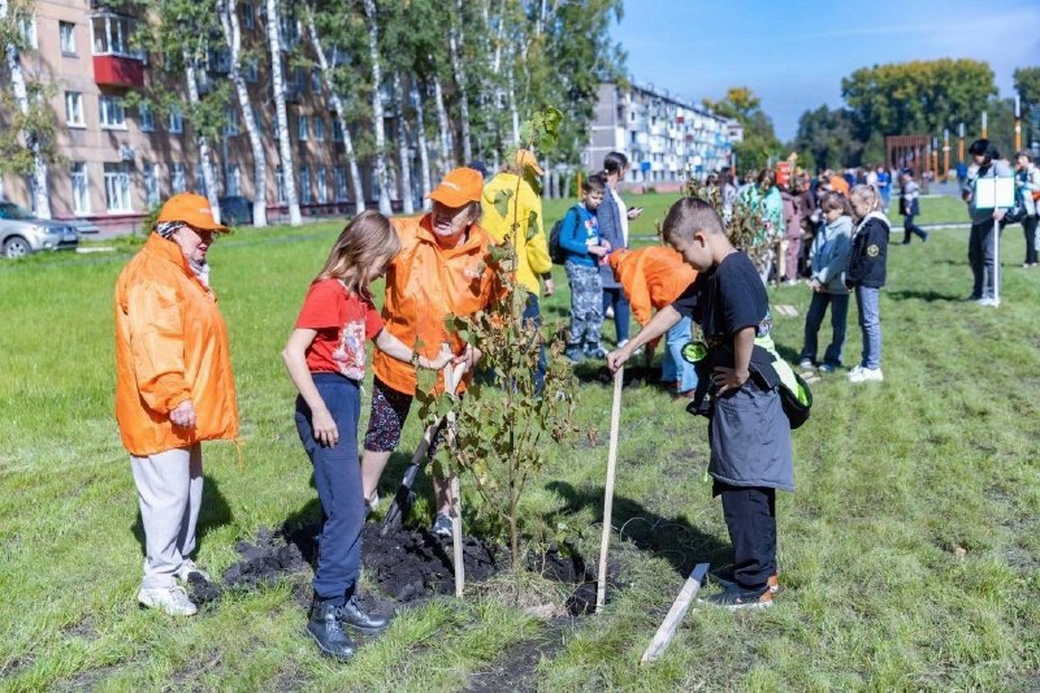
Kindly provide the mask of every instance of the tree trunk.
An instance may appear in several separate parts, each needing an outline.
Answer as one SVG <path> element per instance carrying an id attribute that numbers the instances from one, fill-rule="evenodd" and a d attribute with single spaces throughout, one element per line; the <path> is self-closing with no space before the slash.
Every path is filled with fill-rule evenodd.
<path id="1" fill-rule="evenodd" d="M 507 91 L 512 129 L 512 142 L 514 147 L 520 147 L 520 121 L 516 98 L 514 79 L 513 64 L 507 67 L 508 80 L 507 78 Z"/>
<path id="2" fill-rule="evenodd" d="M 372 112 L 375 136 L 375 174 L 380 187 L 379 198 L 379 211 L 385 215 L 391 215 L 392 209 L 389 194 L 390 185 L 385 154 L 386 139 L 384 125 L 384 115 L 381 88 L 381 68 L 376 10 L 374 0 L 364 0 L 363 4 L 368 26 L 370 58 L 372 63 Z"/>
<path id="3" fill-rule="evenodd" d="M 425 127 L 424 107 L 423 100 L 418 83 L 413 86 L 412 94 L 413 104 L 416 111 L 417 125 L 417 136 L 420 159 L 422 192 L 423 198 L 422 204 L 425 211 L 433 205 L 426 196 L 432 191 L 427 139 Z"/>
<path id="4" fill-rule="evenodd" d="M 257 127 L 245 80 L 241 73 L 241 33 L 237 11 L 238 7 L 237 0 L 222 0 L 218 7 L 223 34 L 230 51 L 231 72 L 230 77 L 236 91 L 253 158 L 253 227 L 267 227 L 267 213 L 266 156 Z"/>
<path id="5" fill-rule="evenodd" d="M 32 170 L 32 198 L 36 216 L 42 219 L 52 219 L 48 182 L 48 169 L 37 134 L 29 129 L 22 133 L 27 147 L 32 154 L 33 163 Z M 27 87 L 21 65 L 19 52 L 15 43 L 7 43 L 5 56 L 15 100 L 19 109 L 23 115 L 28 115 L 30 108 Z M 7 0 L 0 0 L 0 21 L 7 20 L 9 10 Z"/>
<path id="6" fill-rule="evenodd" d="M 199 154 L 204 183 L 206 187 L 206 196 L 210 204 L 212 215 L 216 222 L 220 224 L 220 212 L 218 194 L 208 138 L 202 132 L 197 123 L 192 123 Z M 183 51 L 185 63 L 185 74 L 189 103 L 196 107 L 200 101 L 196 71 L 196 59 L 186 47 Z"/>
<path id="7" fill-rule="evenodd" d="M 328 90 L 330 104 L 335 112 L 335 116 L 343 137 L 344 154 L 347 161 L 354 190 L 355 215 L 365 208 L 365 196 L 351 134 L 347 124 L 344 103 L 336 89 L 331 67 L 328 62 L 319 36 L 315 26 L 312 9 L 308 8 L 306 16 L 310 35 L 312 40 L 312 45 Z"/>
<path id="8" fill-rule="evenodd" d="M 454 76 L 459 93 L 461 134 L 462 140 L 464 162 L 469 163 L 472 159 L 472 149 L 467 85 L 464 61 L 460 55 L 464 42 L 464 35 L 461 28 L 456 28 L 456 19 L 453 15 L 449 32 L 449 44 L 450 54 Z M 463 7 L 462 0 L 457 1 L 457 14 L 460 19 L 463 15 Z"/>
<path id="9" fill-rule="evenodd" d="M 441 178 L 455 165 L 454 153 L 451 141 L 449 120 L 443 97 L 443 92 L 439 76 L 435 74 L 433 78 L 435 101 L 437 111 L 440 137 L 440 154 L 439 170 Z"/>
<path id="10" fill-rule="evenodd" d="M 411 179 L 411 158 L 405 116 L 405 110 L 406 102 L 399 72 L 394 71 L 393 84 L 394 98 L 396 102 L 397 118 L 397 132 L 400 174 L 399 179 L 402 203 L 402 212 L 407 215 L 414 215 L 414 204 Z"/>
<path id="11" fill-rule="evenodd" d="M 267 14 L 267 31 L 269 48 L 271 55 L 271 75 L 274 95 L 280 155 L 285 192 L 290 214 L 290 225 L 297 226 L 302 224 L 302 219 L 295 181 L 296 172 L 293 162 L 289 135 L 288 120 L 285 101 L 285 86 L 282 71 L 281 49 L 279 30 L 279 17 L 278 0 L 266 0 Z"/>

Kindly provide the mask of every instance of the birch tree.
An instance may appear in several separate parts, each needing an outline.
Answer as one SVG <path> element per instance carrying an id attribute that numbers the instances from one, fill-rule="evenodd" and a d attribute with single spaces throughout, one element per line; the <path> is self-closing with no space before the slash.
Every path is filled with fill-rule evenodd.
<path id="1" fill-rule="evenodd" d="M 201 105 L 201 101 L 198 86 L 198 69 L 199 57 L 197 47 L 194 51 L 186 45 L 183 49 L 184 69 L 189 103 L 192 107 L 192 122 L 195 140 L 199 155 L 199 161 L 203 175 L 206 196 L 209 201 L 213 218 L 218 224 L 220 221 L 220 211 L 216 179 L 214 174 L 208 135 L 203 128 L 197 115 Z"/>
<path id="2" fill-rule="evenodd" d="M 379 187 L 379 211 L 385 215 L 390 215 L 392 210 L 389 194 L 389 178 L 385 153 L 386 141 L 384 122 L 384 111 L 382 99 L 382 85 L 381 62 L 379 39 L 378 18 L 374 0 L 362 0 L 367 24 L 372 80 L 372 115 L 375 137 L 375 174 Z"/>
<path id="3" fill-rule="evenodd" d="M 400 72 L 395 71 L 393 79 L 393 90 L 397 116 L 397 141 L 399 157 L 401 196 L 402 200 L 402 212 L 408 216 L 414 213 L 414 207 L 411 178 L 411 163 L 410 146 L 406 121 L 406 103 Z"/>
<path id="4" fill-rule="evenodd" d="M 420 178 L 422 193 L 423 209 L 431 209 L 432 203 L 426 196 L 431 192 L 432 187 L 424 111 L 423 97 L 418 82 L 412 87 L 412 99 L 417 121 L 417 143 L 420 159 Z"/>
<path id="5" fill-rule="evenodd" d="M 316 11 L 314 5 L 308 5 L 304 8 L 307 29 L 319 68 L 323 77 L 322 83 L 343 139 L 344 151 L 351 177 L 356 212 L 360 212 L 365 207 L 365 196 L 346 107 L 346 102 L 341 96 L 340 85 L 343 81 L 334 66 L 338 66 L 340 62 L 338 58 L 340 50 L 338 43 L 334 42 L 332 48 L 334 59 L 332 65 L 327 57 L 326 46 L 315 20 Z M 342 16 L 334 15 L 331 19 L 334 26 L 342 26 Z"/>
<path id="6" fill-rule="evenodd" d="M 265 152 L 260 136 L 241 67 L 242 62 L 241 35 L 238 13 L 238 0 L 218 0 L 218 11 L 222 32 L 230 54 L 230 78 L 235 90 L 253 157 L 253 186 L 254 190 L 253 209 L 253 226 L 260 227 L 267 227 L 267 165 Z"/>
<path id="7" fill-rule="evenodd" d="M 463 23 L 465 14 L 462 0 L 456 0 L 456 12 L 449 11 L 449 49 L 452 67 L 459 98 L 460 122 L 463 156 L 465 162 L 471 161 L 473 157 L 471 135 L 471 130 L 465 62 L 462 52 L 464 41 Z"/>
<path id="8" fill-rule="evenodd" d="M 282 66 L 282 50 L 280 32 L 280 13 L 278 0 L 266 0 L 267 18 L 267 37 L 271 60 L 271 75 L 276 116 L 278 141 L 285 192 L 290 214 L 290 225 L 297 226 L 302 224 L 302 219 L 296 185 L 296 171 L 292 156 L 285 98 L 285 84 Z"/>
<path id="9" fill-rule="evenodd" d="M 31 194 L 36 215 L 44 220 L 52 218 L 48 181 L 47 153 L 53 142 L 53 119 L 49 115 L 39 92 L 39 85 L 28 85 L 21 61 L 21 52 L 29 46 L 22 32 L 23 23 L 31 18 L 31 4 L 15 0 L 0 0 L 0 38 L 5 46 L 4 57 L 14 103 L 17 113 L 9 124 L 10 133 L 0 134 L 0 147 L 5 155 L 0 165 L 0 175 L 6 170 L 20 175 L 27 174 L 31 176 Z M 28 156 L 20 151 L 23 145 Z"/>
<path id="10" fill-rule="evenodd" d="M 441 176 L 448 172 L 456 163 L 451 135 L 448 113 L 445 103 L 441 81 L 439 75 L 435 73 L 432 78 L 434 90 L 435 105 L 437 113 L 440 151 L 439 172 Z"/>

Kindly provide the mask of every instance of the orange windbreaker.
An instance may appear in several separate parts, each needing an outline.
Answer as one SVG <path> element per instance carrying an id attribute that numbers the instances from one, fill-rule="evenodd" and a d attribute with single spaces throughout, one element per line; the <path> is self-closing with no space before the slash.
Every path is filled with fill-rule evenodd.
<path id="1" fill-rule="evenodd" d="M 212 291 L 196 279 L 177 245 L 152 233 L 141 251 L 129 261 L 117 280 L 115 299 L 116 415 L 124 446 L 134 456 L 143 456 L 214 439 L 234 439 L 238 433 L 237 399 L 230 361 L 227 330 Z M 176 428 L 168 419 L 169 411 L 191 398 L 198 419 L 193 429 Z"/>
<path id="2" fill-rule="evenodd" d="M 491 240 L 476 223 L 470 227 L 468 238 L 456 249 L 443 249 L 438 245 L 431 228 L 431 214 L 420 217 L 392 219 L 401 241 L 401 250 L 391 264 L 386 276 L 386 292 L 382 314 L 386 329 L 405 344 L 416 349 L 429 358 L 435 357 L 442 342 L 447 341 L 455 353 L 461 353 L 464 343 L 457 334 L 449 334 L 444 327 L 444 317 L 470 315 L 488 306 L 493 296 L 494 272 L 489 265 L 488 248 Z M 373 367 L 376 377 L 393 389 L 408 395 L 415 394 L 417 380 L 415 368 L 376 349 L 373 360 Z"/>
<path id="3" fill-rule="evenodd" d="M 608 255 L 608 262 L 630 303 L 634 316 L 641 325 L 645 325 L 651 319 L 653 312 L 671 304 L 696 278 L 697 272 L 684 262 L 677 252 L 666 246 L 652 246 L 633 251 L 619 250 Z"/>

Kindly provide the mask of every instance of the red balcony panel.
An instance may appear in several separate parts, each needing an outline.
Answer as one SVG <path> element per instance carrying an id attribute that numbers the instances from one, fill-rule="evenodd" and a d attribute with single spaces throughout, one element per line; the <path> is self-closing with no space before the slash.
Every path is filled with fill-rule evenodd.
<path id="1" fill-rule="evenodd" d="M 143 63 L 139 59 L 113 55 L 93 56 L 93 65 L 96 84 L 101 85 L 124 87 L 144 87 Z"/>

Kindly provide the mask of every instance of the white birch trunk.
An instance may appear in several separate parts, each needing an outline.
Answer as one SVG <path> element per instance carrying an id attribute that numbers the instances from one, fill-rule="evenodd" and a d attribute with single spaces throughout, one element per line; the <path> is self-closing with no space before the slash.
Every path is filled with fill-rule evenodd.
<path id="1" fill-rule="evenodd" d="M 266 0 L 267 16 L 267 35 L 271 59 L 271 74 L 276 112 L 278 143 L 287 203 L 289 208 L 291 226 L 298 226 L 302 224 L 302 219 L 295 179 L 296 173 L 293 161 L 289 135 L 288 120 L 285 101 L 285 86 L 282 71 L 281 49 L 279 30 L 279 16 L 278 0 Z"/>
<path id="2" fill-rule="evenodd" d="M 31 175 L 32 185 L 31 195 L 36 216 L 41 219 L 52 219 L 49 193 L 47 164 L 43 157 L 39 140 L 36 133 L 27 130 L 22 133 L 27 147 L 32 154 L 33 164 Z M 16 45 L 9 43 L 6 47 L 5 56 L 15 100 L 19 109 L 23 115 L 28 114 L 30 107 L 27 88 L 21 64 L 19 51 Z M 0 0 L 0 21 L 7 20 L 9 9 L 7 0 Z"/>
<path id="3" fill-rule="evenodd" d="M 400 174 L 399 179 L 402 203 L 402 212 L 407 215 L 414 215 L 414 204 L 411 177 L 411 158 L 409 152 L 409 145 L 407 129 L 405 119 L 405 110 L 406 102 L 399 72 L 395 72 L 393 78 L 393 87 L 397 113 L 397 132 Z"/>
<path id="4" fill-rule="evenodd" d="M 508 80 L 507 78 L 507 96 L 510 114 L 512 129 L 512 141 L 514 147 L 520 147 L 520 120 L 517 105 L 515 86 L 513 64 L 507 67 Z"/>
<path id="5" fill-rule="evenodd" d="M 351 134 L 347 124 L 344 103 L 336 89 L 331 67 L 327 59 L 314 22 L 313 11 L 308 7 L 306 15 L 313 48 L 328 90 L 329 102 L 334 110 L 336 119 L 343 137 L 344 154 L 347 161 L 354 190 L 355 215 L 365 208 L 365 196 Z"/>
<path id="6" fill-rule="evenodd" d="M 444 100 L 442 87 L 439 76 L 435 74 L 433 78 L 435 102 L 437 112 L 440 137 L 440 153 L 439 172 L 442 178 L 454 165 L 454 153 L 451 141 L 451 134 L 448 115 Z"/>
<path id="7" fill-rule="evenodd" d="M 230 77 L 236 92 L 253 159 L 253 227 L 267 227 L 267 189 L 266 156 L 254 116 L 245 80 L 241 72 L 241 31 L 237 12 L 238 6 L 237 0 L 222 0 L 218 7 L 223 34 L 230 51 L 230 60 L 231 64 Z"/>
<path id="8" fill-rule="evenodd" d="M 414 84 L 412 92 L 413 105 L 416 111 L 417 126 L 417 141 L 420 157 L 422 200 L 423 209 L 428 211 L 432 206 L 431 201 L 426 196 L 432 191 L 427 137 L 426 133 L 423 98 L 418 84 Z"/>
<path id="9" fill-rule="evenodd" d="M 380 188 L 378 205 L 380 213 L 389 216 L 392 212 L 389 190 L 390 184 L 385 152 L 386 143 L 383 106 L 381 88 L 381 68 L 376 10 L 374 0 L 363 0 L 368 27 L 370 56 L 372 64 L 372 105 L 375 140 L 375 174 Z"/>
<path id="10" fill-rule="evenodd" d="M 461 28 L 456 28 L 456 21 L 453 16 L 449 33 L 449 42 L 450 56 L 455 80 L 459 91 L 460 113 L 460 122 L 464 162 L 468 163 L 472 158 L 472 149 L 469 114 L 468 93 L 464 61 L 460 55 L 464 41 L 464 35 Z M 458 18 L 463 16 L 463 7 L 462 0 L 458 0 L 457 5 Z"/>
<path id="11" fill-rule="evenodd" d="M 194 122 L 192 125 L 199 154 L 204 183 L 206 187 L 206 196 L 209 201 L 213 218 L 216 222 L 220 224 L 220 212 L 216 179 L 214 173 L 209 141 Z M 185 48 L 183 52 L 185 63 L 185 74 L 189 103 L 196 106 L 200 101 L 196 71 L 195 57 Z"/>

